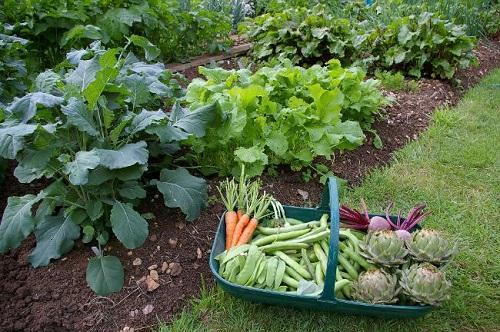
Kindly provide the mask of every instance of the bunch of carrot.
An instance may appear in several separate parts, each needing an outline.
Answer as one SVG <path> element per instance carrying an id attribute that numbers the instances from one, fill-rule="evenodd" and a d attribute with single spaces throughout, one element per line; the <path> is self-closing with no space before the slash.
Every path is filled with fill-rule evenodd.
<path id="1" fill-rule="evenodd" d="M 239 183 L 236 183 L 235 179 L 227 179 L 221 183 L 218 188 L 222 201 L 226 208 L 225 218 L 226 238 L 226 242 L 225 249 L 227 250 L 233 247 L 248 243 L 252 237 L 254 232 L 258 225 L 260 219 L 265 216 L 272 201 L 272 197 L 266 193 L 260 194 L 261 185 L 260 181 L 249 182 L 245 177 L 243 168 Z"/>

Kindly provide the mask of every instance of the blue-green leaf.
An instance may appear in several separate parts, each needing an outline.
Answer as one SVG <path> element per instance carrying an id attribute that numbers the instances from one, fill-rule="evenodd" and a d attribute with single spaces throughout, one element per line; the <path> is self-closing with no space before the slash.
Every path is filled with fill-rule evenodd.
<path id="1" fill-rule="evenodd" d="M 71 213 L 65 216 L 62 212 L 59 216 L 45 216 L 37 226 L 35 232 L 37 243 L 35 248 L 29 256 L 29 260 L 34 267 L 44 266 L 48 265 L 51 259 L 57 259 L 72 249 L 74 244 L 74 240 L 80 236 L 80 227 L 73 222 L 71 218 Z"/>
<path id="2" fill-rule="evenodd" d="M 62 111 L 67 117 L 67 122 L 82 131 L 92 136 L 98 136 L 99 134 L 95 122 L 91 113 L 87 109 L 86 105 L 82 100 L 75 98 L 71 98 L 66 106 L 62 106 Z"/>
<path id="3" fill-rule="evenodd" d="M 127 249 L 133 249 L 142 246 L 148 235 L 148 223 L 139 213 L 134 210 L 131 204 L 115 201 L 112 208 L 110 218 L 112 228 L 114 233 Z"/>
<path id="4" fill-rule="evenodd" d="M 143 141 L 138 141 L 140 142 L 125 145 L 117 150 L 95 149 L 100 159 L 100 165 L 101 165 L 109 169 L 118 169 L 123 168 L 137 164 L 143 165 L 147 163 L 149 154 L 148 155 L 147 144 Z"/>
<path id="5" fill-rule="evenodd" d="M 37 196 L 29 194 L 21 197 L 9 197 L 7 203 L 7 207 L 5 208 L 0 226 L 0 253 L 3 253 L 10 249 L 17 248 L 26 237 L 33 231 L 35 224 L 35 220 L 32 214 L 31 210 L 34 204 L 35 204 L 45 197 L 45 192 L 40 192 Z"/>
<path id="6" fill-rule="evenodd" d="M 26 95 L 21 98 L 16 98 L 6 109 L 7 114 L 12 114 L 15 118 L 24 123 L 28 121 L 36 115 L 37 105 L 42 105 L 46 107 L 53 107 L 60 104 L 65 100 L 61 97 L 55 96 L 51 94 L 42 92 L 34 92 Z"/>
<path id="7" fill-rule="evenodd" d="M 201 213 L 201 209 L 205 206 L 208 195 L 207 192 L 207 185 L 205 180 L 191 175 L 185 168 L 178 168 L 174 170 L 163 169 L 160 174 L 160 179 L 151 181 L 163 195 L 165 206 L 173 208 L 180 208 L 190 222 L 191 221 L 197 218 Z"/>
<path id="8" fill-rule="evenodd" d="M 119 259 L 114 256 L 100 256 L 91 258 L 89 261 L 86 272 L 86 280 L 90 288 L 97 294 L 102 296 L 106 296 L 112 293 L 120 291 L 124 283 L 124 272 L 123 267 Z"/>

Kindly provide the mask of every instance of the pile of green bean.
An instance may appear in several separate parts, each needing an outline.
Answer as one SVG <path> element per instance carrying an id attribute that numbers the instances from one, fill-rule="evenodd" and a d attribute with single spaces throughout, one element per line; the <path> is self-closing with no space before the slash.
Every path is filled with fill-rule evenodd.
<path id="1" fill-rule="evenodd" d="M 363 240 L 365 234 L 361 232 L 349 229 L 341 229 L 339 232 L 339 252 L 337 258 L 337 264 L 335 288 L 335 294 L 337 298 L 351 298 L 351 286 L 353 282 L 357 280 L 360 272 L 376 267 L 369 263 L 360 254 L 359 242 Z"/>
<path id="2" fill-rule="evenodd" d="M 329 247 L 330 228 L 328 222 L 328 215 L 324 214 L 319 221 L 303 222 L 288 218 L 286 226 L 280 227 L 258 227 L 250 244 L 241 245 L 224 252 L 217 256 L 220 265 L 219 274 L 225 279 L 236 284 L 280 291 L 296 291 L 301 280 L 313 282 L 319 286 L 323 285 L 326 272 Z"/>

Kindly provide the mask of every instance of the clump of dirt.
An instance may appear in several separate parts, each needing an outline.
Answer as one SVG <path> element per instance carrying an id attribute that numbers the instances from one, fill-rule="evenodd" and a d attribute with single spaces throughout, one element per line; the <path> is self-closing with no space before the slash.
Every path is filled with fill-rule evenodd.
<path id="1" fill-rule="evenodd" d="M 188 304 L 187 300 L 198 295 L 203 279 L 209 287 L 213 283 L 207 262 L 216 227 L 224 208 L 219 204 L 209 206 L 195 223 L 185 223 L 183 215 L 178 211 L 165 208 L 161 198 L 154 192 L 150 192 L 140 207 L 140 212 L 151 212 L 156 216 L 150 223 L 150 235 L 143 247 L 133 250 L 127 250 L 116 241 L 112 241 L 107 248 L 110 254 L 118 256 L 124 264 L 126 278 L 124 290 L 109 297 L 98 297 L 86 286 L 85 273 L 87 262 L 92 254 L 90 248 L 78 243 L 70 254 L 44 268 L 33 269 L 29 264 L 27 258 L 35 244 L 34 236 L 30 236 L 20 247 L 0 257 L 0 331 L 119 331 L 125 327 L 144 328 L 153 327 L 160 320 L 168 321 Z M 371 136 L 362 147 L 353 151 L 335 154 L 333 161 L 320 160 L 329 166 L 334 173 L 354 184 L 359 183 L 367 172 L 375 167 L 389 163 L 393 152 L 415 138 L 427 127 L 433 110 L 438 106 L 456 103 L 462 90 L 446 82 L 425 79 L 421 81 L 419 91 L 412 93 L 392 93 L 395 103 L 384 111 L 384 115 L 374 126 L 383 141 L 383 148 L 379 150 L 373 147 Z M 264 176 L 265 189 L 285 204 L 304 206 L 317 205 L 323 187 L 315 181 L 304 183 L 300 173 L 292 172 L 286 168 L 280 168 L 278 177 Z M 500 66 L 500 43 L 498 39 L 481 42 L 477 50 L 480 63 L 478 67 L 460 72 L 457 76 L 466 88 L 475 83 L 490 70 Z M 0 209 L 5 209 L 7 197 L 37 192 L 47 184 L 43 181 L 28 185 L 20 185 L 12 175 L 15 164 L 11 163 L 0 193 Z M 215 185 L 219 182 L 216 178 L 209 181 L 209 194 L 215 196 Z M 233 60 L 225 66 L 233 69 L 237 62 Z"/>

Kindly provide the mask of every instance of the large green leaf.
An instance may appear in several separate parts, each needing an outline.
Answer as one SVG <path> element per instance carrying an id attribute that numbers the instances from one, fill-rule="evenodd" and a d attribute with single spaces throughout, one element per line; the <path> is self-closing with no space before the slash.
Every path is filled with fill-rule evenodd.
<path id="1" fill-rule="evenodd" d="M 34 92 L 26 95 L 21 98 L 16 98 L 6 109 L 7 113 L 12 115 L 21 122 L 25 123 L 35 116 L 37 109 L 37 105 L 42 105 L 46 107 L 53 107 L 60 104 L 65 100 L 61 97 L 55 96 L 51 94 L 42 92 Z"/>
<path id="2" fill-rule="evenodd" d="M 123 86 L 129 90 L 129 94 L 125 101 L 131 104 L 133 109 L 148 102 L 150 97 L 148 85 L 145 78 L 137 74 L 133 74 L 125 77 L 118 81 L 123 84 Z"/>
<path id="3" fill-rule="evenodd" d="M 34 85 L 34 89 L 38 92 L 51 93 L 55 92 L 57 84 L 61 79 L 61 77 L 53 71 L 51 70 L 46 70 L 38 75 L 35 80 Z"/>
<path id="4" fill-rule="evenodd" d="M 95 122 L 91 113 L 87 109 L 86 105 L 82 100 L 75 98 L 71 98 L 66 106 L 62 106 L 62 111 L 67 117 L 67 122 L 82 131 L 92 136 L 98 136 L 99 134 Z"/>
<path id="5" fill-rule="evenodd" d="M 193 111 L 179 107 L 176 107 L 175 106 L 170 118 L 172 127 L 181 129 L 187 133 L 195 135 L 197 137 L 201 137 L 205 135 L 205 130 L 208 124 L 213 120 L 214 116 L 215 104 L 208 104 L 210 105 L 203 106 Z"/>
<path id="6" fill-rule="evenodd" d="M 132 144 L 128 144 L 117 150 L 95 149 L 100 159 L 100 165 L 101 165 L 109 169 L 118 169 L 123 168 L 137 164 L 143 165 L 147 163 L 149 154 L 148 155 L 147 145 L 145 141 L 141 141 Z"/>
<path id="7" fill-rule="evenodd" d="M 99 27 L 92 25 L 77 25 L 72 28 L 66 32 L 64 34 L 59 44 L 64 47 L 66 45 L 74 41 L 82 39 L 89 39 L 94 40 L 101 39 L 102 37 L 101 29 Z"/>
<path id="8" fill-rule="evenodd" d="M 198 137 L 202 137 L 205 135 L 208 124 L 214 119 L 215 113 L 215 104 L 208 104 L 210 105 L 203 106 L 193 111 L 181 108 L 179 105 L 175 105 L 171 115 L 170 116 L 170 121 L 169 126 L 162 125 L 150 127 L 146 129 L 146 132 L 157 135 L 162 143 L 167 143 L 185 140 L 191 135 Z"/>
<path id="9" fill-rule="evenodd" d="M 32 214 L 31 210 L 34 204 L 35 204 L 45 197 L 45 192 L 40 192 L 37 196 L 29 194 L 21 197 L 9 197 L 7 203 L 7 207 L 5 208 L 0 226 L 0 254 L 10 249 L 18 247 L 25 238 L 33 231 L 35 224 L 35 220 Z"/>
<path id="10" fill-rule="evenodd" d="M 143 174 L 148 167 L 144 165 L 134 165 L 129 167 L 124 168 L 111 170 L 100 166 L 93 170 L 92 169 L 89 173 L 87 186 L 88 185 L 98 186 L 109 180 L 114 179 L 118 179 L 122 181 L 129 181 L 139 179 Z"/>
<path id="11" fill-rule="evenodd" d="M 124 281 L 124 272 L 123 267 L 119 259 L 114 256 L 100 256 L 91 258 L 89 261 L 86 272 L 86 280 L 90 288 L 97 294 L 102 296 L 106 296 L 112 293 L 117 292 L 123 287 Z"/>
<path id="12" fill-rule="evenodd" d="M 96 74 L 95 80 L 90 83 L 85 89 L 83 93 L 91 111 L 95 109 L 98 100 L 105 88 L 108 83 L 112 80 L 116 78 L 119 72 L 118 68 L 114 68 L 117 61 L 115 56 L 119 51 L 116 49 L 109 49 L 103 54 L 99 60 L 99 62 L 102 68 Z"/>
<path id="13" fill-rule="evenodd" d="M 35 248 L 29 256 L 29 260 L 34 267 L 44 266 L 48 265 L 51 259 L 57 259 L 72 249 L 74 245 L 74 240 L 80 236 L 80 227 L 74 223 L 71 217 L 71 213 L 66 216 L 62 213 L 57 216 L 45 216 L 37 226 L 35 232 L 37 243 Z"/>
<path id="14" fill-rule="evenodd" d="M 142 187 L 137 181 L 127 181 L 129 182 L 124 182 L 118 189 L 119 194 L 123 197 L 130 199 L 145 198 L 146 196 L 146 192 Z"/>
<path id="15" fill-rule="evenodd" d="M 79 87 L 81 91 L 85 90 L 90 83 L 95 79 L 96 75 L 100 68 L 100 65 L 96 57 L 88 60 L 80 60 L 76 69 L 69 74 L 66 78 L 66 83 L 73 84 Z"/>
<path id="16" fill-rule="evenodd" d="M 148 111 L 143 109 L 141 112 L 134 117 L 130 125 L 126 129 L 127 134 L 133 135 L 145 129 L 155 123 L 165 118 L 166 118 L 166 114 L 162 110 L 156 111 Z"/>
<path id="17" fill-rule="evenodd" d="M 65 173 L 69 175 L 69 180 L 72 184 L 77 185 L 85 185 L 88 181 L 88 175 L 90 169 L 95 169 L 100 163 L 100 159 L 98 154 L 95 149 L 90 151 L 80 151 L 76 153 L 75 160 L 66 164 L 65 169 Z"/>
<path id="18" fill-rule="evenodd" d="M 128 203 L 123 203 L 116 200 L 112 208 L 110 218 L 112 228 L 115 235 L 126 248 L 133 249 L 142 246 L 148 234 L 148 223 L 139 213 L 134 210 L 132 205 Z"/>
<path id="19" fill-rule="evenodd" d="M 136 46 L 143 48 L 145 55 L 146 60 L 150 61 L 156 58 L 160 55 L 160 49 L 158 48 L 153 44 L 146 38 L 141 36 L 135 35 L 130 36 L 130 41 Z"/>
<path id="20" fill-rule="evenodd" d="M 196 219 L 201 214 L 201 209 L 205 206 L 208 195 L 207 192 L 207 185 L 205 180 L 191 175 L 189 173 L 185 168 L 178 168 L 174 170 L 163 169 L 160 174 L 160 180 L 153 180 L 152 183 L 156 185 L 158 189 L 163 195 L 165 205 L 172 208 L 180 208 L 186 216 L 189 221 Z"/>
<path id="21" fill-rule="evenodd" d="M 5 123 L 3 127 L 0 127 L 0 156 L 7 159 L 15 159 L 17 154 L 24 146 L 24 137 L 32 134 L 36 130 L 37 126 L 29 124 L 25 124 Z"/>

